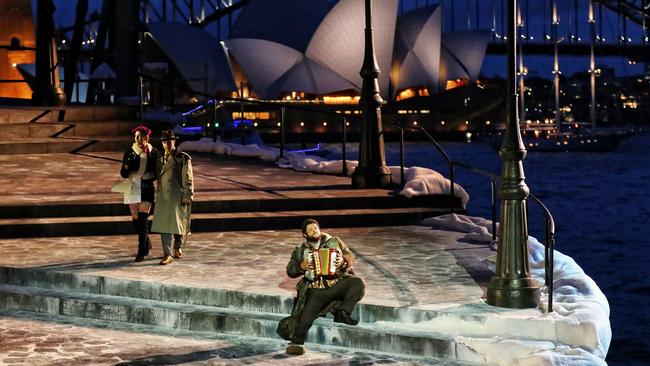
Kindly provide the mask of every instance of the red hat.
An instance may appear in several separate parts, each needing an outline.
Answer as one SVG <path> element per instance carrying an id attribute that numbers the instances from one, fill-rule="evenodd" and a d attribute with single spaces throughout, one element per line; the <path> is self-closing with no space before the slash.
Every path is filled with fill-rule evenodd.
<path id="1" fill-rule="evenodd" d="M 149 137 L 152 131 L 148 128 L 145 126 L 141 125 L 132 129 L 132 133 L 136 133 L 134 132 L 140 131 L 144 133 Z"/>

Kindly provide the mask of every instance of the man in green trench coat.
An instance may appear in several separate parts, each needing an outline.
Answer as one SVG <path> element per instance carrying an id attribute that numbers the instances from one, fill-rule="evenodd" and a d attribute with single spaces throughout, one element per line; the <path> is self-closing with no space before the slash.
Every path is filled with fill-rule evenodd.
<path id="1" fill-rule="evenodd" d="M 151 231 L 161 233 L 161 238 L 164 256 L 159 264 L 164 265 L 172 263 L 174 258 L 178 259 L 183 256 L 182 248 L 186 236 L 190 231 L 191 209 L 194 189 L 191 157 L 175 147 L 177 138 L 171 130 L 167 130 L 162 133 L 161 141 L 165 152 L 159 159 L 157 166 L 157 183 L 153 221 Z M 174 246 L 172 254 L 172 236 L 174 240 Z"/>

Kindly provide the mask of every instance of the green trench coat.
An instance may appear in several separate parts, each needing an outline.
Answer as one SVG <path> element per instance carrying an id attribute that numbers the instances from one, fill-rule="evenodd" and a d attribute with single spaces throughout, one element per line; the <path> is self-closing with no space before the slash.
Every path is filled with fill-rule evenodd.
<path id="1" fill-rule="evenodd" d="M 303 276 L 301 280 L 296 286 L 297 296 L 294 300 L 292 315 L 281 320 L 278 325 L 277 332 L 284 339 L 290 340 L 294 337 L 299 318 L 306 302 L 307 292 L 310 281 L 304 277 L 305 271 L 300 268 L 300 263 L 304 260 L 305 255 L 309 248 L 307 243 L 303 243 L 302 245 L 295 248 L 292 253 L 291 258 L 286 268 L 287 275 L 292 278 Z M 337 273 L 338 278 L 354 277 L 354 272 L 350 269 L 353 265 L 355 260 L 355 256 L 346 244 L 337 237 L 330 236 L 329 234 L 322 233 L 320 248 L 339 248 L 347 264 L 345 270 Z M 335 308 L 340 301 L 335 301 L 326 305 L 319 315 L 324 315 Z"/>
<path id="2" fill-rule="evenodd" d="M 155 204 L 151 231 L 159 233 L 182 234 L 186 234 L 190 231 L 191 209 L 191 204 L 184 205 L 180 204 L 183 198 L 193 199 L 193 174 L 192 170 L 191 157 L 187 154 L 176 149 L 166 163 L 164 161 L 164 154 L 159 158 L 157 166 L 157 175 L 158 179 L 155 197 Z"/>

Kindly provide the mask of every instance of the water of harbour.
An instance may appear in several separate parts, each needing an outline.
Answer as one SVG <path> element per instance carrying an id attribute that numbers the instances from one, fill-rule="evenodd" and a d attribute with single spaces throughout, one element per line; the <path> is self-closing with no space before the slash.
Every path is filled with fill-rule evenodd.
<path id="1" fill-rule="evenodd" d="M 524 161 L 526 182 L 532 192 L 546 204 L 553 214 L 556 224 L 556 249 L 574 258 L 589 276 L 593 278 L 609 300 L 611 311 L 610 318 L 613 336 L 606 362 L 612 366 L 647 365 L 650 358 L 650 329 L 648 307 L 650 300 L 650 244 L 648 226 L 650 222 L 650 133 L 632 137 L 622 142 L 613 152 L 562 152 L 552 153 L 530 152 Z M 502 165 L 497 153 L 486 142 L 445 142 L 442 146 L 453 160 L 469 164 L 487 171 L 500 175 Z M 456 179 L 470 194 L 468 213 L 473 216 L 491 217 L 489 179 L 457 168 Z M 448 166 L 431 144 L 425 143 L 406 143 L 405 166 L 420 166 L 432 168 L 448 176 Z M 544 223 L 541 211 L 531 204 L 529 222 L 529 233 L 542 241 L 544 237 Z M 386 148 L 388 165 L 399 165 L 399 144 L 387 143 Z M 358 160 L 358 145 L 348 147 L 347 158 Z M 333 153 L 326 157 L 340 160 L 340 154 Z"/>

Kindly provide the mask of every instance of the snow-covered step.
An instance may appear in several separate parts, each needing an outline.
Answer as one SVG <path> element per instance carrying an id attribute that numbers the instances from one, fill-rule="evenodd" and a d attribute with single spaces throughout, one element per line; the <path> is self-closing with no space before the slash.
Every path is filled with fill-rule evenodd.
<path id="1" fill-rule="evenodd" d="M 114 322 L 139 324 L 192 331 L 211 332 L 244 336 L 279 339 L 275 331 L 279 320 L 286 315 L 209 306 L 194 305 L 136 298 L 8 285 L 0 285 L 0 309 L 9 310 L 20 310 L 58 315 L 104 320 Z M 385 331 L 382 327 L 375 324 L 361 323 L 355 327 L 333 322 L 329 319 L 317 319 L 308 334 L 307 343 L 316 343 L 326 345 L 399 354 L 431 357 L 469 362 L 479 362 L 483 360 L 482 356 L 443 334 L 424 334 L 402 330 Z"/>
<path id="2" fill-rule="evenodd" d="M 23 330 L 28 330 L 20 335 L 43 334 L 59 324 L 65 325 L 66 330 L 77 331 L 75 336 L 80 337 L 79 330 L 83 331 L 97 329 L 107 329 L 111 331 L 109 337 L 123 341 L 125 337 L 138 341 L 150 335 L 158 337 L 166 337 L 173 338 L 168 341 L 176 345 L 179 341 L 190 340 L 199 342 L 206 341 L 216 341 L 217 345 L 225 343 L 228 348 L 235 347 L 255 352 L 255 356 L 239 355 L 229 352 L 219 359 L 230 360 L 237 359 L 244 363 L 253 361 L 259 365 L 274 364 L 301 365 L 308 364 L 359 364 L 359 360 L 364 364 L 392 364 L 396 363 L 409 365 L 415 363 L 423 365 L 448 366 L 476 366 L 476 363 L 459 361 L 414 355 L 398 355 L 380 351 L 360 350 L 352 350 L 342 347 L 314 344 L 308 344 L 308 354 L 300 357 L 293 357 L 284 353 L 287 342 L 283 340 L 219 334 L 212 332 L 189 331 L 145 325 L 116 322 L 94 319 L 21 311 L 0 310 L 0 317 L 10 318 L 13 324 L 24 325 Z M 148 355 L 154 356 L 156 360 L 160 360 L 158 350 L 154 349 Z M 119 352 L 120 348 L 112 348 L 116 345 L 111 342 L 110 347 L 115 352 Z M 209 362 L 218 362 L 219 355 L 216 360 L 205 360 Z M 140 361 L 145 355 L 136 358 Z M 184 349 L 183 354 L 191 350 Z M 187 361 L 191 361 L 191 357 L 186 357 Z M 94 351 L 96 346 L 91 345 Z M 13 340 L 8 338 L 9 343 Z"/>
<path id="3" fill-rule="evenodd" d="M 472 304 L 441 304 L 437 306 L 422 304 L 418 307 L 389 306 L 362 302 L 355 307 L 354 317 L 359 319 L 364 326 L 369 326 L 389 332 L 402 334 L 410 332 L 425 337 L 439 337 L 443 334 L 446 339 L 461 337 L 481 339 L 493 337 L 500 339 L 528 340 L 533 342 L 568 343 L 573 347 L 593 348 L 595 340 L 588 336 L 596 333 L 586 328 L 589 324 L 562 324 L 554 322 L 555 314 L 549 314 L 548 319 L 539 318 L 537 309 L 517 310 L 494 308 L 480 301 Z M 223 308 L 247 312 L 257 312 L 280 315 L 292 312 L 293 296 L 223 289 L 216 287 L 195 287 L 156 282 L 131 280 L 112 277 L 43 270 L 0 267 L 0 285 L 21 286 L 74 293 L 82 293 L 126 297 L 138 300 Z M 576 343 L 575 334 L 584 334 Z"/>

